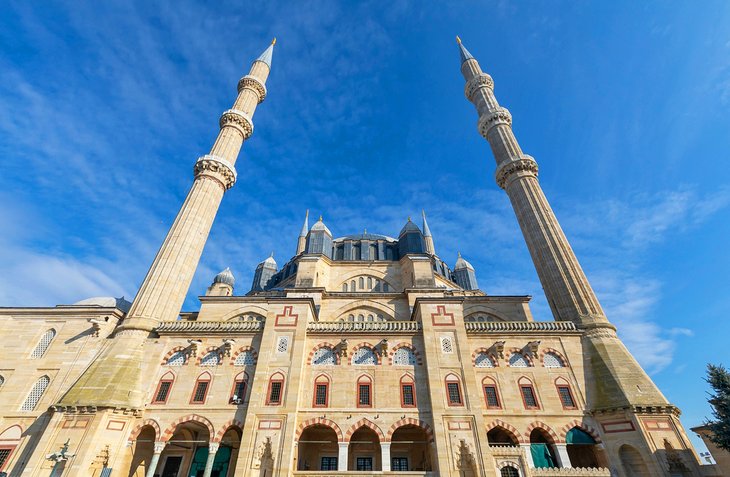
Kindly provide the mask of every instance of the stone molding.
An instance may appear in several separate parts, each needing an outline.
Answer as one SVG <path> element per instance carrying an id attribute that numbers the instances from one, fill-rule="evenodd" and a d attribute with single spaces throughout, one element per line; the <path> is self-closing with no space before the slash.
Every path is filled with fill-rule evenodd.
<path id="1" fill-rule="evenodd" d="M 570 476 L 577 477 L 610 477 L 612 472 L 607 468 L 568 468 L 564 467 L 562 468 L 535 468 L 531 469 L 531 472 L 534 477 Z"/>
<path id="2" fill-rule="evenodd" d="M 566 321 L 547 321 L 543 322 L 537 321 L 513 321 L 509 322 L 465 322 L 466 332 L 471 334 L 501 332 L 507 332 L 511 333 L 516 332 L 538 332 L 542 333 L 547 332 L 576 332 L 578 331 L 574 323 Z"/>
<path id="3" fill-rule="evenodd" d="M 480 134 L 486 139 L 488 139 L 488 134 L 491 130 L 493 128 L 499 125 L 504 125 L 511 126 L 512 122 L 512 117 L 509 111 L 503 107 L 498 107 L 479 117 L 478 126 Z"/>
<path id="4" fill-rule="evenodd" d="M 159 334 L 187 333 L 194 332 L 198 333 L 202 332 L 207 333 L 255 333 L 263 330 L 264 323 L 259 321 L 239 321 L 229 322 L 207 321 L 181 321 L 176 321 L 162 322 L 154 330 Z"/>
<path id="5" fill-rule="evenodd" d="M 219 123 L 221 129 L 227 126 L 233 127 L 239 131 L 244 140 L 250 137 L 253 133 L 254 126 L 252 120 L 245 112 L 234 109 L 229 109 L 222 114 Z"/>
<path id="6" fill-rule="evenodd" d="M 200 176 L 208 176 L 221 183 L 225 190 L 230 189 L 236 181 L 237 177 L 237 173 L 235 168 L 230 162 L 223 158 L 212 155 L 204 155 L 197 160 L 194 166 L 194 175 L 197 179 Z"/>
<path id="7" fill-rule="evenodd" d="M 372 322 L 323 322 L 309 322 L 307 325 L 307 332 L 312 333 L 366 333 L 371 332 L 375 333 L 388 332 L 396 332 L 415 333 L 420 331 L 422 327 L 420 322 L 410 321 L 394 321 Z"/>
<path id="8" fill-rule="evenodd" d="M 494 85 L 492 77 L 489 74 L 483 73 L 472 78 L 466 83 L 465 88 L 465 96 L 469 101 L 473 101 L 473 96 L 479 89 L 486 88 L 490 90 L 494 90 Z"/>
<path id="9" fill-rule="evenodd" d="M 258 96 L 258 103 L 263 102 L 267 94 L 267 90 L 263 82 L 262 82 L 257 78 L 253 76 L 249 75 L 245 75 L 239 80 L 237 88 L 239 94 L 244 88 L 248 88 L 255 91 Z"/>
<path id="10" fill-rule="evenodd" d="M 588 330 L 584 330 L 584 338 L 589 339 L 597 338 L 601 338 L 618 339 L 617 333 L 614 329 L 610 328 L 606 328 L 600 327 L 602 328 L 595 328 Z"/>
<path id="11" fill-rule="evenodd" d="M 519 159 L 505 162 L 499 165 L 495 173 L 495 180 L 500 188 L 505 189 L 505 185 L 510 176 L 518 172 L 522 172 L 531 173 L 535 178 L 538 174 L 538 166 L 534 158 L 528 155 L 522 155 Z"/>

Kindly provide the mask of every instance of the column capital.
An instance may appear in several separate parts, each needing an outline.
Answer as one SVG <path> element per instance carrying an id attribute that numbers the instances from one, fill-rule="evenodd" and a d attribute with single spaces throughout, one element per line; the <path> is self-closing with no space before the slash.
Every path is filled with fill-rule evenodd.
<path id="1" fill-rule="evenodd" d="M 498 166 L 495 175 L 496 181 L 500 188 L 505 189 L 506 182 L 512 175 L 518 172 L 524 172 L 532 174 L 536 177 L 538 174 L 538 165 L 532 156 L 527 155 L 523 155 L 518 159 L 504 162 Z"/>
<path id="2" fill-rule="evenodd" d="M 228 126 L 237 130 L 242 136 L 244 140 L 249 138 L 253 133 L 254 126 L 252 120 L 249 115 L 242 111 L 234 109 L 228 109 L 221 116 L 219 123 L 221 129 Z"/>
<path id="3" fill-rule="evenodd" d="M 209 455 L 210 454 L 214 454 L 219 450 L 220 444 L 219 442 L 210 442 L 208 448 Z"/>
<path id="4" fill-rule="evenodd" d="M 168 442 L 160 441 L 155 441 L 154 444 L 154 451 L 153 449 L 154 454 L 161 454 L 166 446 Z"/>
<path id="5" fill-rule="evenodd" d="M 216 180 L 227 190 L 233 186 L 237 178 L 237 172 L 234 166 L 228 161 L 221 157 L 213 155 L 204 155 L 197 160 L 194 166 L 194 176 L 196 177 L 203 175 L 209 176 Z"/>
<path id="6" fill-rule="evenodd" d="M 267 94 L 267 90 L 264 83 L 254 76 L 250 75 L 245 75 L 239 80 L 237 88 L 239 93 L 245 88 L 253 90 L 258 96 L 258 103 L 263 102 Z"/>

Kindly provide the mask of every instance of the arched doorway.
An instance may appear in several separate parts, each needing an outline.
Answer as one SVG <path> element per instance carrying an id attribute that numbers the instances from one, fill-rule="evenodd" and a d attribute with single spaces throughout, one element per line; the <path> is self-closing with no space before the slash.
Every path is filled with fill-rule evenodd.
<path id="1" fill-rule="evenodd" d="M 380 441 L 378 435 L 370 428 L 363 426 L 357 430 L 352 434 L 348 448 L 348 470 L 365 471 L 379 471 L 382 469 Z"/>
<path id="2" fill-rule="evenodd" d="M 144 425 L 141 429 L 134 441 L 134 445 L 132 461 L 130 466 L 129 477 L 144 477 L 146 474 L 154 453 L 154 444 L 157 437 L 156 432 L 154 427 L 150 425 Z"/>
<path id="3" fill-rule="evenodd" d="M 651 475 L 641 455 L 637 449 L 627 444 L 623 444 L 619 450 L 619 456 L 624 472 L 627 477 L 650 477 Z"/>
<path id="4" fill-rule="evenodd" d="M 566 445 L 567 451 L 570 461 L 572 467 L 593 468 L 600 467 L 599 463 L 600 459 L 597 447 L 596 442 L 592 436 L 578 427 L 573 427 L 566 435 Z"/>
<path id="5" fill-rule="evenodd" d="M 166 445 L 162 453 L 155 473 L 162 477 L 175 477 L 186 476 L 201 477 L 204 472 L 208 454 L 208 448 L 211 437 L 208 427 L 201 422 L 193 421 L 188 421 L 178 425 Z"/>
<path id="6" fill-rule="evenodd" d="M 298 440 L 298 453 L 297 470 L 319 470 L 334 471 L 338 470 L 338 437 L 336 431 L 326 425 L 320 424 L 315 424 L 304 429 Z"/>
<path id="7" fill-rule="evenodd" d="M 535 468 L 552 468 L 559 467 L 556 455 L 556 451 L 552 437 L 542 429 L 536 428 L 532 430 L 530 437 L 530 448 L 533 462 Z"/>
<path id="8" fill-rule="evenodd" d="M 215 457 L 211 473 L 211 477 L 227 477 L 235 475 L 235 468 L 240 446 L 242 431 L 239 427 L 234 425 L 228 428 L 221 438 L 220 445 Z"/>
<path id="9" fill-rule="evenodd" d="M 431 447 L 427 432 L 422 428 L 413 424 L 400 427 L 392 434 L 390 451 L 391 455 L 391 471 L 431 471 Z"/>
<path id="10" fill-rule="evenodd" d="M 487 439 L 490 446 L 518 446 L 519 442 L 515 435 L 508 430 L 500 426 L 497 426 L 488 431 L 487 435 Z"/>

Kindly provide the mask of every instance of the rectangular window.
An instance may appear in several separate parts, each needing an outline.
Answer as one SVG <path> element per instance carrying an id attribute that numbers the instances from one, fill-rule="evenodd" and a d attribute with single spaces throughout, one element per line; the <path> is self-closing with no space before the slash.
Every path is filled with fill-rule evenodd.
<path id="1" fill-rule="evenodd" d="M 321 457 L 321 470 L 335 471 L 338 470 L 338 457 Z"/>
<path id="2" fill-rule="evenodd" d="M 239 380 L 235 382 L 232 396 L 231 397 L 231 401 L 236 401 L 241 402 L 245 399 L 246 391 L 246 381 Z"/>
<path id="3" fill-rule="evenodd" d="M 192 401 L 194 403 L 203 403 L 206 397 L 209 384 L 209 381 L 198 381 L 195 390 Z"/>
<path id="4" fill-rule="evenodd" d="M 576 408 L 569 386 L 558 386 L 557 388 L 561 402 L 564 408 Z"/>
<path id="5" fill-rule="evenodd" d="M 408 471 L 408 462 L 406 457 L 392 457 L 391 460 L 391 471 Z"/>
<path id="6" fill-rule="evenodd" d="M 536 397 L 533 390 L 532 386 L 521 386 L 521 391 L 525 407 L 529 409 L 533 409 L 538 408 Z"/>
<path id="7" fill-rule="evenodd" d="M 459 384 L 460 383 L 452 382 L 447 384 L 447 389 L 448 395 L 449 405 L 461 405 L 462 401 Z"/>
<path id="8" fill-rule="evenodd" d="M 282 383 L 281 381 L 274 381 L 270 383 L 270 386 L 268 404 L 273 405 L 277 405 L 281 403 Z"/>
<path id="9" fill-rule="evenodd" d="M 412 384 L 401 384 L 402 403 L 402 407 L 415 407 L 414 385 Z"/>
<path id="10" fill-rule="evenodd" d="M 315 391 L 315 401 L 314 405 L 317 407 L 327 407 L 328 389 L 328 384 L 316 384 Z"/>
<path id="11" fill-rule="evenodd" d="M 166 402 L 172 385 L 172 381 L 161 381 L 159 385 L 158 389 L 153 402 L 156 403 L 164 403 Z"/>
<path id="12" fill-rule="evenodd" d="M 372 461 L 372 457 L 356 457 L 356 471 L 372 471 L 373 469 Z"/>
<path id="13" fill-rule="evenodd" d="M 0 470 L 3 470 L 8 460 L 10 455 L 14 449 L 14 447 L 7 448 L 6 446 L 5 448 L 0 448 Z"/>
<path id="14" fill-rule="evenodd" d="M 370 384 L 358 384 L 358 407 L 371 407 L 371 388 Z"/>
<path id="15" fill-rule="evenodd" d="M 496 387 L 492 385 L 488 385 L 484 387 L 485 396 L 488 409 L 489 408 L 500 408 L 500 405 Z"/>

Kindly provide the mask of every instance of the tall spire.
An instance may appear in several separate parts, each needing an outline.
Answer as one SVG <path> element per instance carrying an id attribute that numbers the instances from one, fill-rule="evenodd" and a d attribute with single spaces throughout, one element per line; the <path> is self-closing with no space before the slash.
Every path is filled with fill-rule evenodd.
<path id="1" fill-rule="evenodd" d="M 307 233 L 308 233 L 309 229 L 308 223 L 309 209 L 307 209 L 305 215 L 303 226 L 300 232 L 300 237 L 302 236 L 306 237 Z"/>
<path id="2" fill-rule="evenodd" d="M 433 238 L 429 227 L 427 221 L 426 217 L 425 210 L 422 210 L 423 229 L 423 233 L 425 245 L 426 253 L 433 255 L 435 255 L 435 248 Z"/>
<path id="3" fill-rule="evenodd" d="M 264 63 L 271 68 L 274 45 L 276 44 L 276 38 L 273 38 L 271 43 L 264 51 L 255 61 L 263 62 Z"/>
<path id="4" fill-rule="evenodd" d="M 309 210 L 307 209 L 304 222 L 298 238 L 297 245 L 296 256 L 304 252 L 306 248 L 306 238 L 308 234 L 309 230 L 308 222 Z"/>
<path id="5" fill-rule="evenodd" d="M 463 44 L 459 36 L 455 36 L 460 50 L 461 63 L 463 64 L 466 60 L 473 59 L 473 57 Z"/>

